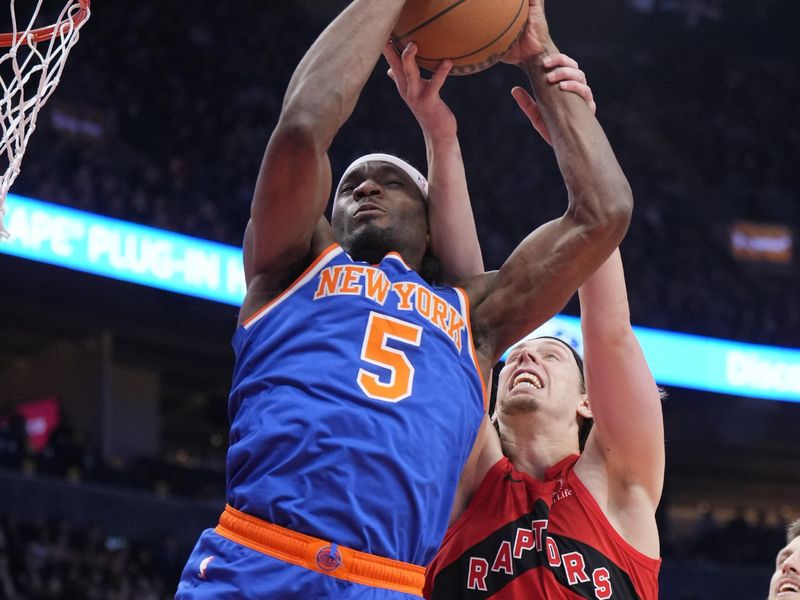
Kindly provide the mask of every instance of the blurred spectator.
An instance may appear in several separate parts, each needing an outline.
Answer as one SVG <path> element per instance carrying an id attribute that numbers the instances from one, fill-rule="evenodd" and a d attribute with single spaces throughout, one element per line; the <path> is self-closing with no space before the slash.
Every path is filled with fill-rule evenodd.
<path id="1" fill-rule="evenodd" d="M 24 460 L 28 454 L 28 438 L 24 418 L 19 413 L 15 412 L 0 420 L 0 466 L 19 468 L 22 466 Z"/>
<path id="2" fill-rule="evenodd" d="M 79 531 L 69 523 L 24 522 L 15 518 L 0 518 L 0 591 L 6 600 L 71 600 L 79 598 L 97 600 L 160 600 L 172 597 L 177 580 L 178 569 L 169 564 L 155 564 L 153 542 L 138 543 L 94 529 Z"/>

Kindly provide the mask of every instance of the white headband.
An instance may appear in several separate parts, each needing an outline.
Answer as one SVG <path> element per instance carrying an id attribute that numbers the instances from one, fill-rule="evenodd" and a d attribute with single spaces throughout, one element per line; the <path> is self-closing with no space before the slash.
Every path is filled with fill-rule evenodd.
<path id="1" fill-rule="evenodd" d="M 428 183 L 426 178 L 415 168 L 407 162 L 395 156 L 381 153 L 373 153 L 358 158 L 349 165 L 345 171 L 336 188 L 337 192 L 340 188 L 345 178 L 357 167 L 367 162 L 376 161 L 385 162 L 397 167 L 406 173 L 416 184 L 422 193 L 427 202 L 428 196 Z"/>

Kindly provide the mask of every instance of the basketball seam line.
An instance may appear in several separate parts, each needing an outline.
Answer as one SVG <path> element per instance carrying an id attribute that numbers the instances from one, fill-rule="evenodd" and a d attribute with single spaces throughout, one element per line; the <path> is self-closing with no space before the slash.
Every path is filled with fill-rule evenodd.
<path id="1" fill-rule="evenodd" d="M 448 12 L 467 1 L 465 0 L 459 0 L 452 4 L 447 8 L 432 16 L 425 21 L 414 27 L 410 30 L 400 35 L 395 36 L 398 40 L 402 40 L 402 38 L 412 34 L 419 30 Z"/>
<path id="2" fill-rule="evenodd" d="M 482 47 L 460 56 L 454 57 L 445 57 L 448 59 L 453 60 L 457 60 L 468 57 L 481 51 L 492 45 L 509 31 L 514 24 L 522 9 L 526 2 L 526 0 L 521 0 L 520 6 L 514 18 L 511 22 L 497 37 L 490 41 Z M 445 59 L 421 56 L 417 55 L 417 58 L 423 60 L 436 61 Z"/>

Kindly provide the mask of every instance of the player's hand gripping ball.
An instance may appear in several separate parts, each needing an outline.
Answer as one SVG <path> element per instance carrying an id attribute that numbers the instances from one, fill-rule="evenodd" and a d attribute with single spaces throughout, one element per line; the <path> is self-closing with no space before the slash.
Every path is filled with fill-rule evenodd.
<path id="1" fill-rule="evenodd" d="M 418 46 L 417 59 L 419 66 L 432 72 L 442 60 L 449 59 L 454 64 L 451 74 L 465 75 L 481 71 L 498 62 L 521 33 L 528 16 L 529 0 L 409 0 L 404 7 L 394 31 L 392 39 L 398 50 L 402 52 L 406 45 L 412 42 Z"/>

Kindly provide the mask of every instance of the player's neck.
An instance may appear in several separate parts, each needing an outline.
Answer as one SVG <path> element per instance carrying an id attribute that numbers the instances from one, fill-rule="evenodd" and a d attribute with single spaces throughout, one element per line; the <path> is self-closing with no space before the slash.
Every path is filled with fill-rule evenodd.
<path id="1" fill-rule="evenodd" d="M 366 262 L 372 265 L 379 265 L 385 257 L 390 254 L 398 255 L 409 268 L 420 274 L 422 266 L 422 257 L 407 250 L 401 248 L 391 247 L 384 247 L 380 248 L 371 248 L 367 250 L 361 248 L 345 249 L 353 260 Z"/>
<path id="2" fill-rule="evenodd" d="M 508 457 L 517 469 L 530 475 L 537 479 L 543 479 L 546 470 L 568 456 L 579 453 L 577 433 L 569 431 L 560 431 L 556 426 L 537 430 L 530 428 L 510 428 L 503 431 L 501 435 L 504 454 Z"/>

